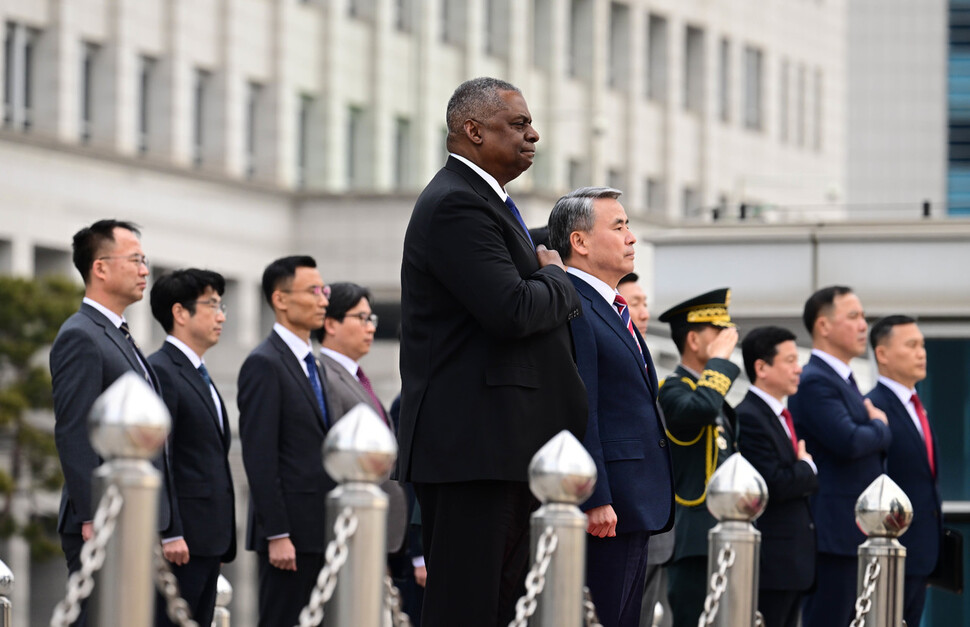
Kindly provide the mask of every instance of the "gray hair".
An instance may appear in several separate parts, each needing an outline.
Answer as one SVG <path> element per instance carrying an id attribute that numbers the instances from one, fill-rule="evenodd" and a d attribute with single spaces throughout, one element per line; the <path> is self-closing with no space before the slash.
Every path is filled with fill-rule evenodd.
<path id="1" fill-rule="evenodd" d="M 557 251 L 565 262 L 571 255 L 570 234 L 575 231 L 588 232 L 592 230 L 594 222 L 593 209 L 594 200 L 603 198 L 616 199 L 622 194 L 620 190 L 608 187 L 581 187 L 561 197 L 556 203 L 550 215 L 548 224 L 549 228 L 549 247 Z"/>
<path id="2" fill-rule="evenodd" d="M 449 139 L 463 132 L 463 125 L 466 120 L 473 119 L 484 121 L 507 106 L 498 92 L 509 91 L 521 93 L 517 87 L 505 81 L 489 77 L 479 77 L 464 82 L 454 92 L 448 102 L 446 115 Z"/>

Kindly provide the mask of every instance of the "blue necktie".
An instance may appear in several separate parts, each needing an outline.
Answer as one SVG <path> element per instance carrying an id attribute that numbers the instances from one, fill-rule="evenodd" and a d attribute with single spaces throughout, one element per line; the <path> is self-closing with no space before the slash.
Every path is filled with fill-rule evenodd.
<path id="1" fill-rule="evenodd" d="M 202 363 L 197 369 L 206 384 L 206 385 L 211 397 L 213 396 L 214 385 L 210 376 L 204 363 Z M 221 421 L 221 412 L 214 398 L 212 398 L 216 410 L 216 414 L 220 419 L 219 425 L 220 431 L 224 431 L 224 426 Z"/>
<path id="2" fill-rule="evenodd" d="M 508 207 L 518 222 L 522 227 L 530 243 L 535 249 L 535 245 L 520 213 L 510 196 L 507 196 L 505 203 Z"/>
<path id="3" fill-rule="evenodd" d="M 308 376 L 322 414 L 324 425 L 328 426 L 327 413 L 325 401 L 320 379 L 314 358 L 312 353 L 308 353 L 304 359 L 307 366 Z"/>

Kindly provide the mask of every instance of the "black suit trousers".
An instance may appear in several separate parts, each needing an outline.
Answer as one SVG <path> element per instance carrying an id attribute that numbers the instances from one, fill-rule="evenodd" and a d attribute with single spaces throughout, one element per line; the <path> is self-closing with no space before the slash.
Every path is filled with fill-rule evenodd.
<path id="1" fill-rule="evenodd" d="M 73 573 L 81 569 L 80 556 L 84 542 L 81 533 L 60 533 L 62 549 L 66 558 L 69 573 Z M 72 627 L 86 627 L 87 623 L 86 613 L 87 603 L 87 598 L 81 604 L 81 610 L 78 617 L 72 625 Z"/>
<path id="2" fill-rule="evenodd" d="M 179 583 L 180 592 L 190 609 L 192 617 L 200 627 L 212 625 L 221 560 L 218 556 L 203 556 L 191 555 L 189 562 L 180 566 L 169 563 L 169 566 Z M 165 607 L 156 607 L 156 627 L 173 627 L 176 625 L 168 617 Z"/>
<path id="3" fill-rule="evenodd" d="M 310 595 L 325 561 L 324 553 L 296 553 L 297 571 L 282 570 L 270 565 L 268 552 L 257 551 L 259 591 L 258 596 L 259 627 L 283 627 L 299 624 L 299 614 L 309 601 Z"/>
<path id="4" fill-rule="evenodd" d="M 529 533 L 530 513 L 539 505 L 525 482 L 491 481 L 472 481 L 448 483 L 415 483 L 414 487 L 421 509 L 424 551 L 428 573 L 422 616 L 422 627 L 452 627 L 458 623 L 466 627 L 505 627 L 514 617 L 515 603 L 525 591 L 525 577 L 529 567 Z"/>

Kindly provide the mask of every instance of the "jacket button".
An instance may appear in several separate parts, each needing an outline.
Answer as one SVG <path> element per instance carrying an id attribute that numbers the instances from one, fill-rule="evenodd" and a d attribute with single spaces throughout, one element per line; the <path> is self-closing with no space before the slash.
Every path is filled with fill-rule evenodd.
<path id="1" fill-rule="evenodd" d="M 659 441 L 659 446 L 662 448 L 666 447 L 667 443 L 666 439 L 665 438 L 661 438 Z"/>

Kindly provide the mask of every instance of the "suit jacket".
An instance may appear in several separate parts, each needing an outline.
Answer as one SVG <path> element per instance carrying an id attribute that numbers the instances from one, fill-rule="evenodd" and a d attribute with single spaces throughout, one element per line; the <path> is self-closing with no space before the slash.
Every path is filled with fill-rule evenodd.
<path id="1" fill-rule="evenodd" d="M 762 534 L 760 561 L 760 588 L 768 590 L 783 590 L 806 591 L 813 585 L 815 576 L 816 533 L 808 497 L 818 489 L 817 476 L 808 463 L 798 460 L 790 438 L 773 411 L 763 399 L 750 391 L 736 409 L 740 428 L 739 451 L 757 469 L 767 484 L 769 497 L 767 507 L 755 524 Z"/>
<path id="2" fill-rule="evenodd" d="M 737 420 L 733 409 L 723 399 L 741 370 L 729 360 L 713 358 L 706 363 L 700 381 L 681 365 L 661 385 L 658 400 L 666 421 L 668 437 L 673 446 L 671 452 L 673 464 L 676 508 L 675 517 L 675 540 L 674 561 L 686 557 L 708 555 L 707 533 L 717 523 L 706 507 L 706 486 L 713 471 L 736 450 Z"/>
<path id="3" fill-rule="evenodd" d="M 399 478 L 416 482 L 452 482 L 478 480 L 527 481 L 527 465 L 536 451 L 560 430 L 567 429 L 582 440 L 587 418 L 586 393 L 574 363 L 567 320 L 580 312 L 579 298 L 566 274 L 558 267 L 539 268 L 536 253 L 524 230 L 492 188 L 480 176 L 458 160 L 451 157 L 418 198 L 405 237 L 402 267 L 402 337 L 400 362 L 402 377 Z"/>
<path id="4" fill-rule="evenodd" d="M 208 386 L 186 355 L 172 343 L 166 342 L 148 359 L 162 384 L 162 397 L 172 417 L 172 430 L 169 440 L 169 452 L 173 478 L 173 493 L 179 505 L 170 536 L 184 536 L 191 555 L 219 557 L 221 562 L 232 562 L 236 553 L 236 533 L 233 484 L 228 458 L 232 438 L 225 406 L 220 399 L 224 427 L 220 428 L 219 417 Z"/>
<path id="5" fill-rule="evenodd" d="M 861 395 L 854 387 L 843 379 L 821 358 L 813 354 L 802 371 L 798 392 L 787 400 L 799 438 L 804 439 L 818 469 L 819 490 L 812 498 L 812 509 L 817 528 L 819 552 L 853 557 L 865 537 L 855 524 L 854 513 L 855 502 L 864 489 L 884 471 L 884 462 L 891 438 L 890 428 L 878 420 L 870 420 Z"/>
<path id="6" fill-rule="evenodd" d="M 132 371 L 143 377 L 144 371 L 137 355 L 122 332 L 106 317 L 92 306 L 82 302 L 81 308 L 62 325 L 52 346 L 50 358 L 55 419 L 55 441 L 65 480 L 58 515 L 58 533 L 80 534 L 83 522 L 94 520 L 91 485 L 92 473 L 103 461 L 91 446 L 88 431 L 88 414 L 96 399 L 123 374 Z M 169 492 L 170 480 L 167 466 L 161 454 L 154 462 L 164 475 L 159 502 L 159 530 L 166 533 L 171 525 L 174 503 Z M 159 391 L 159 382 L 150 364 L 145 362 L 154 389 Z"/>
<path id="7" fill-rule="evenodd" d="M 329 406 L 333 409 L 335 419 L 339 419 L 360 403 L 370 406 L 381 416 L 388 417 L 388 426 L 393 434 L 394 428 L 383 407 L 376 405 L 359 381 L 337 361 L 325 354 L 321 354 L 320 359 L 327 384 Z M 389 498 L 388 511 L 387 548 L 389 553 L 395 553 L 401 550 L 407 535 L 408 521 L 407 503 L 403 488 L 396 480 L 388 479 L 380 485 Z"/>
<path id="8" fill-rule="evenodd" d="M 589 417 L 583 444 L 596 463 L 597 477 L 594 492 L 581 507 L 586 510 L 611 503 L 617 517 L 617 533 L 645 531 L 652 532 L 670 528 L 673 521 L 673 487 L 670 454 L 657 402 L 656 371 L 646 345 L 638 335 L 635 341 L 613 307 L 583 279 L 570 275 L 581 299 L 583 315 L 570 321 L 578 368 L 588 393 Z"/>
<path id="9" fill-rule="evenodd" d="M 268 551 L 268 537 L 288 534 L 298 553 L 322 553 L 326 545 L 325 497 L 336 485 L 323 468 L 322 445 L 328 429 L 307 376 L 292 351 L 274 330 L 248 355 L 239 372 L 237 399 L 240 412 L 239 426 L 243 460 L 251 492 L 247 530 L 246 549 Z M 327 404 L 328 416 L 335 416 Z"/>
<path id="10" fill-rule="evenodd" d="M 913 506 L 913 519 L 909 529 L 898 539 L 907 549 L 905 570 L 907 576 L 927 577 L 936 566 L 943 532 L 941 502 L 937 479 L 931 471 L 923 439 L 898 396 L 884 384 L 878 383 L 867 396 L 879 408 L 887 414 L 892 437 L 887 459 L 887 473 L 906 493 Z M 935 436 L 933 442 L 938 477 L 939 471 L 939 457 L 936 453 Z"/>

